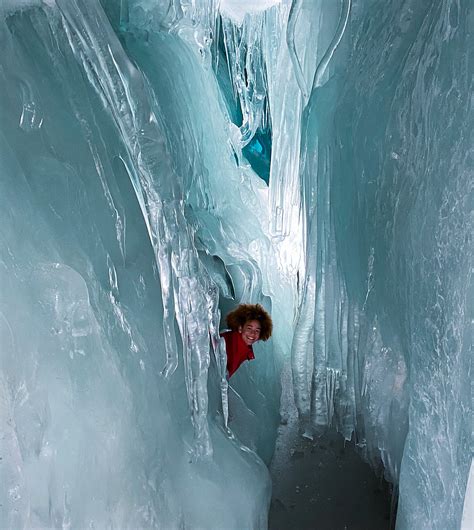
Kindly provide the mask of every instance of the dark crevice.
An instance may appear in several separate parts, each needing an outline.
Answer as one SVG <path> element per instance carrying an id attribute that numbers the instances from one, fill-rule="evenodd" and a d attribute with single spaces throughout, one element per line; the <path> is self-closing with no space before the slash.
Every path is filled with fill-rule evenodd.
<path id="1" fill-rule="evenodd" d="M 218 26 L 218 45 L 213 49 L 213 53 L 218 55 L 212 60 L 215 67 L 215 74 L 231 120 L 238 128 L 243 124 L 243 114 L 239 99 L 235 97 L 229 73 L 229 67 L 226 54 L 222 26 L 222 22 Z M 270 176 L 270 167 L 272 144 L 272 132 L 270 120 L 265 120 L 269 122 L 259 127 L 251 141 L 242 150 L 243 155 L 257 175 L 268 184 Z M 244 68 L 243 73 L 246 86 L 249 87 L 248 70 Z"/>

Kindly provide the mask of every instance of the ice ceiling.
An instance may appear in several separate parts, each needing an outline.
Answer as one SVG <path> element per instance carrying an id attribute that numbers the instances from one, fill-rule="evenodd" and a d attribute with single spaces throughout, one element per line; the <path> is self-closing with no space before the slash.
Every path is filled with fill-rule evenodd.
<path id="1" fill-rule="evenodd" d="M 271 486 L 268 471 L 278 425 L 282 367 L 291 364 L 294 392 L 303 434 L 313 436 L 332 423 L 347 440 L 354 436 L 365 458 L 399 488 L 398 529 L 458 529 L 461 523 L 472 450 L 471 344 L 472 340 L 473 73 L 474 6 L 469 0 L 284 0 L 278 1 L 108 0 L 6 0 L 0 8 L 0 110 L 0 425 L 0 527 L 5 528 L 266 528 Z M 243 366 L 227 385 L 224 353 L 219 339 L 222 315 L 240 301 L 262 303 L 273 314 L 275 329 L 273 340 L 256 347 L 256 360 Z M 465 522 L 472 498 L 472 490 L 466 495 Z"/>

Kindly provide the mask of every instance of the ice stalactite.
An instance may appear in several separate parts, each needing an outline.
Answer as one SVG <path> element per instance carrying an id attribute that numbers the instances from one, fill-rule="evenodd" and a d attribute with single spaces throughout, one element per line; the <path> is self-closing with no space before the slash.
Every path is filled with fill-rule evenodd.
<path id="1" fill-rule="evenodd" d="M 262 54 L 262 28 L 264 21 L 264 15 L 258 15 L 248 19 L 239 27 L 232 21 L 223 17 L 222 26 L 224 42 L 231 82 L 234 90 L 234 97 L 238 99 L 243 118 L 242 124 L 238 130 L 238 135 L 235 139 L 236 150 L 239 151 L 251 141 L 258 127 L 262 126 L 268 118 L 265 113 L 267 92 Z"/>
<path id="2" fill-rule="evenodd" d="M 191 232 L 184 217 L 183 189 L 180 178 L 173 170 L 166 148 L 164 136 L 156 112 L 156 104 L 153 100 L 145 79 L 123 53 L 120 45 L 111 38 L 101 39 L 99 26 L 106 23 L 103 12 L 99 9 L 86 8 L 79 3 L 59 2 L 63 23 L 71 48 L 82 63 L 92 84 L 104 101 L 104 105 L 111 111 L 134 163 L 130 176 L 141 207 L 155 253 L 162 289 L 164 314 L 163 323 L 167 361 L 163 371 L 165 376 L 170 376 L 176 369 L 178 362 L 178 350 L 173 329 L 175 317 L 181 334 L 186 376 L 186 387 L 195 430 L 197 456 L 206 456 L 212 453 L 207 424 L 207 371 L 209 364 L 209 330 L 208 297 L 217 294 L 210 287 L 210 280 L 198 257 Z M 213 322 L 214 334 L 218 329 L 218 323 Z"/>

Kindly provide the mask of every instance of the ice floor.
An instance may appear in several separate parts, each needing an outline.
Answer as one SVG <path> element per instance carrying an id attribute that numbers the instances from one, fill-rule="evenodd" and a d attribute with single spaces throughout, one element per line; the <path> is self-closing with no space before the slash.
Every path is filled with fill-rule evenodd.
<path id="1" fill-rule="evenodd" d="M 390 530 L 390 511 L 391 499 L 387 484 L 376 477 L 370 468 L 356 453 L 352 444 L 345 443 L 337 433 L 329 433 L 313 441 L 300 438 L 289 452 L 277 451 L 271 467 L 273 486 L 273 494 L 269 517 L 269 530 L 314 530 Z"/>
<path id="2" fill-rule="evenodd" d="M 285 385 L 288 395 L 283 396 L 285 415 L 279 430 L 275 453 L 270 466 L 273 486 L 272 500 L 269 515 L 269 530 L 389 530 L 394 527 L 394 520 L 391 521 L 391 497 L 389 485 L 384 481 L 376 477 L 372 469 L 361 459 L 352 442 L 345 442 L 341 436 L 334 431 L 329 431 L 322 435 L 311 440 L 302 437 L 298 431 L 297 413 L 292 404 L 291 385 Z M 282 378 L 288 378 L 288 369 Z"/>

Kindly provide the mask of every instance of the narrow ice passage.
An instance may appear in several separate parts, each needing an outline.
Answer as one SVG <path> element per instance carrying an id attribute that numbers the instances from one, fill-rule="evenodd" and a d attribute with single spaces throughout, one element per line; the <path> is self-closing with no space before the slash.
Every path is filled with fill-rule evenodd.
<path id="1" fill-rule="evenodd" d="M 472 288 L 473 181 L 474 5 L 468 0 L 220 0 L 6 0 L 0 4 L 0 419 L 0 528 L 68 528 L 265 529 L 272 496 L 270 466 L 278 434 L 293 409 L 290 454 L 316 446 L 321 432 L 337 432 L 334 444 L 355 440 L 358 454 L 399 491 L 396 530 L 455 530 L 469 528 L 473 511 L 472 468 Z M 260 303 L 273 315 L 274 331 L 271 341 L 255 345 L 255 360 L 243 364 L 227 384 L 220 331 L 224 315 L 241 302 Z M 325 485 L 317 482 L 307 501 L 324 494 Z M 226 398 L 230 415 L 226 428 Z"/>
<path id="2" fill-rule="evenodd" d="M 302 530 L 311 530 L 315 528 L 322 530 L 348 529 L 357 530 L 389 530 L 394 528 L 397 496 L 391 485 L 385 482 L 360 456 L 354 443 L 345 441 L 343 437 L 330 428 L 311 439 L 301 436 L 297 412 L 291 390 L 291 383 L 282 392 L 282 409 L 286 411 L 278 430 L 275 450 L 270 467 L 272 479 L 272 500 L 269 513 L 269 530 L 289 530 L 295 528 Z M 283 381 L 291 382 L 291 372 L 287 369 L 283 374 Z"/>

